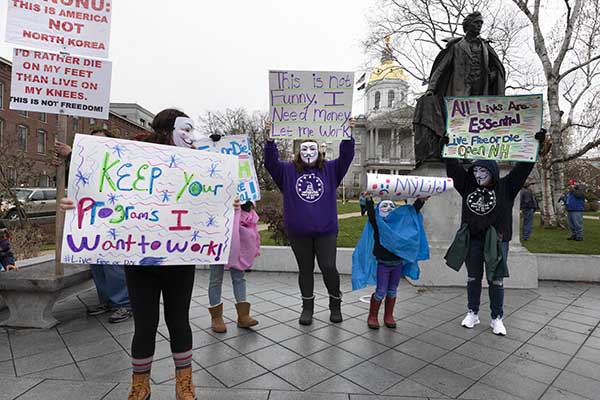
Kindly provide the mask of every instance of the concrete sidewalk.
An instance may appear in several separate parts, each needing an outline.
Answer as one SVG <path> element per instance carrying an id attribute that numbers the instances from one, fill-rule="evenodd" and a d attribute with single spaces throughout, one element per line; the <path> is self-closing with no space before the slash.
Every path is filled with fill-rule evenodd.
<path id="1" fill-rule="evenodd" d="M 397 329 L 369 330 L 366 324 L 367 304 L 360 302 L 358 297 L 371 294 L 372 288 L 351 293 L 349 276 L 342 276 L 344 322 L 338 325 L 329 323 L 328 300 L 320 276 L 316 276 L 316 320 L 309 328 L 298 325 L 300 302 L 296 274 L 254 272 L 247 274 L 248 292 L 254 315 L 260 323 L 255 331 L 239 330 L 233 322 L 235 311 L 228 277 L 223 291 L 228 333 L 220 335 L 212 333 L 207 308 L 208 272 L 198 270 L 190 314 L 194 338 L 194 377 L 200 399 L 301 400 L 440 399 L 447 398 L 512 400 L 599 399 L 600 389 L 600 284 L 541 282 L 538 290 L 506 290 L 506 315 L 507 337 L 496 337 L 490 331 L 485 289 L 482 296 L 481 324 L 471 331 L 459 325 L 465 311 L 466 290 L 455 288 L 417 289 L 402 281 L 396 309 Z M 58 327 L 45 331 L 0 329 L 0 399 L 42 400 L 97 399 L 125 399 L 131 374 L 129 353 L 134 321 L 109 325 L 108 316 L 86 317 L 84 305 L 96 303 L 96 292 L 92 290 L 58 303 L 54 313 L 62 322 Z M 166 327 L 161 319 L 152 374 L 153 387 L 152 400 L 174 399 L 174 371 Z"/>

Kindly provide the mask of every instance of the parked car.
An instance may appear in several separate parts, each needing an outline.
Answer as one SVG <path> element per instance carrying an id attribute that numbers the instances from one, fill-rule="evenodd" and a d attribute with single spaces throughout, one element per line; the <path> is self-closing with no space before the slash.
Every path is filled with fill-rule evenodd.
<path id="1" fill-rule="evenodd" d="M 13 188 L 12 190 L 15 194 L 17 199 L 20 203 L 27 217 L 38 217 L 55 215 L 56 211 L 56 188 Z M 12 200 L 8 199 L 3 202 L 1 207 L 2 213 L 2 218 L 9 219 L 18 219 L 18 211 L 16 206 Z"/>

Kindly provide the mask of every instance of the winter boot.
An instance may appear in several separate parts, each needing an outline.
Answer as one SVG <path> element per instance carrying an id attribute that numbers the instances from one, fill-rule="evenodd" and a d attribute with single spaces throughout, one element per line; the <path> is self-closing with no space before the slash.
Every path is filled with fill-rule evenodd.
<path id="1" fill-rule="evenodd" d="M 258 321 L 254 320 L 250 315 L 250 302 L 240 302 L 236 304 L 237 315 L 238 314 L 237 326 L 241 328 L 249 328 L 258 324 Z"/>
<path id="2" fill-rule="evenodd" d="M 384 309 L 384 322 L 385 326 L 392 329 L 396 328 L 396 321 L 394 320 L 393 313 L 396 300 L 395 296 L 394 298 L 386 296 L 385 300 Z"/>
<path id="3" fill-rule="evenodd" d="M 140 374 L 132 374 L 132 385 L 128 396 L 128 400 L 146 400 L 150 399 L 151 392 L 150 387 L 150 372 L 146 373 Z"/>
<path id="4" fill-rule="evenodd" d="M 195 387 L 192 382 L 192 370 L 191 366 L 186 368 L 178 369 L 176 371 L 176 400 L 196 400 Z"/>
<path id="5" fill-rule="evenodd" d="M 312 325 L 312 317 L 314 309 L 314 295 L 309 298 L 302 298 L 302 311 L 301 315 L 298 322 L 302 325 Z"/>
<path id="6" fill-rule="evenodd" d="M 211 316 L 211 327 L 214 333 L 224 333 L 227 331 L 226 326 L 222 317 L 223 308 L 223 304 L 221 303 L 213 307 L 209 307 L 209 311 Z"/>
<path id="7" fill-rule="evenodd" d="M 368 318 L 367 322 L 370 329 L 379 329 L 380 326 L 378 320 L 378 315 L 381 303 L 381 301 L 376 300 L 374 296 L 373 294 L 371 297 Z"/>
<path id="8" fill-rule="evenodd" d="M 330 295 L 329 307 L 330 311 L 330 321 L 334 323 L 339 323 L 343 320 L 341 312 L 341 292 L 338 298 Z"/>

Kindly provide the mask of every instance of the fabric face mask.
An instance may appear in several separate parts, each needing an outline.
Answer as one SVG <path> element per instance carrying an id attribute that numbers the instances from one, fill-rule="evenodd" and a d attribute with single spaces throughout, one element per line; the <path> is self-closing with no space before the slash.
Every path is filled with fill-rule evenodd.
<path id="1" fill-rule="evenodd" d="M 174 129 L 172 134 L 173 136 L 173 143 L 178 147 L 195 148 L 195 142 L 200 139 L 200 135 L 194 130 L 194 123 L 191 118 L 183 117 L 176 117 Z"/>
<path id="2" fill-rule="evenodd" d="M 391 201 L 389 200 L 383 200 L 379 206 L 379 215 L 383 218 L 387 217 L 395 208 L 395 204 Z"/>
<path id="3" fill-rule="evenodd" d="M 478 185 L 481 186 L 487 186 L 490 184 L 492 179 L 490 171 L 486 168 L 479 166 L 475 166 L 473 169 L 473 174 Z"/>
<path id="4" fill-rule="evenodd" d="M 318 146 L 316 142 L 305 142 L 301 144 L 300 153 L 300 158 L 305 164 L 309 165 L 317 161 L 318 155 Z"/>

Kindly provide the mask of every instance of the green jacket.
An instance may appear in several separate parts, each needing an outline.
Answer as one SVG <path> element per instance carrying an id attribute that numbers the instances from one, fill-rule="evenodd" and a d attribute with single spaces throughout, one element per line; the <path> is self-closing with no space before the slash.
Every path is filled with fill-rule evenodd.
<path id="1" fill-rule="evenodd" d="M 491 281 L 501 278 L 509 277 L 508 267 L 506 261 L 503 256 L 502 247 L 502 243 L 498 240 L 498 236 L 495 228 L 491 225 L 486 231 L 484 247 L 484 261 L 487 281 Z M 465 223 L 458 231 L 453 242 L 445 255 L 446 264 L 454 270 L 459 271 L 466 259 L 470 245 L 470 234 L 468 226 Z"/>

